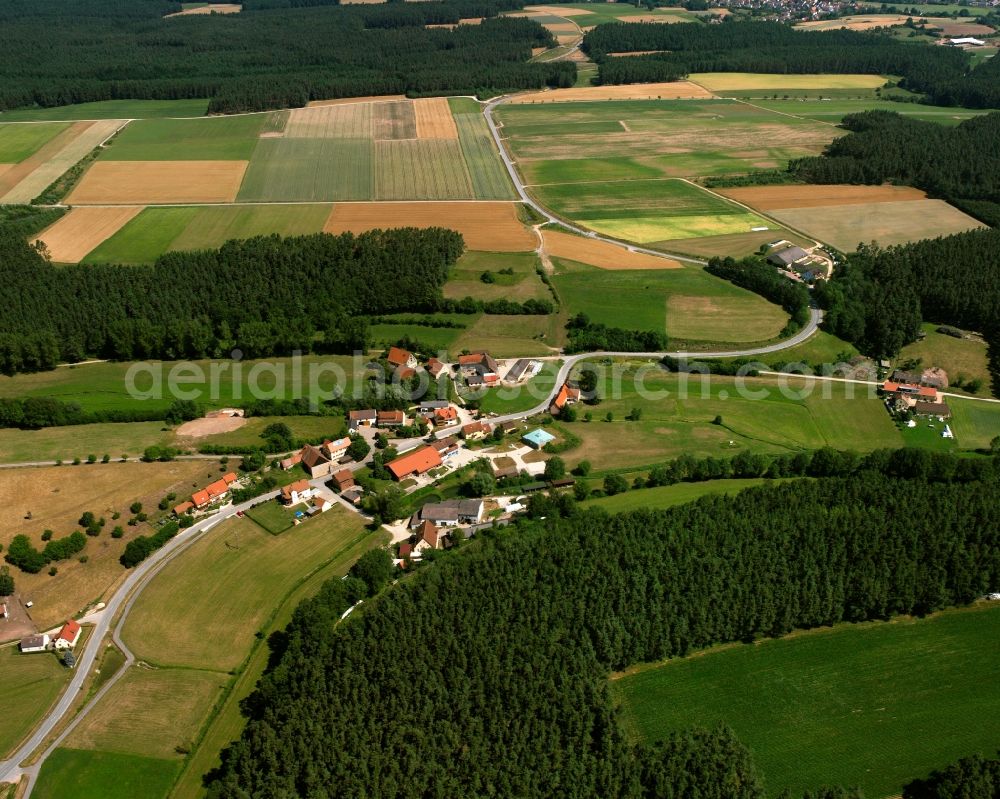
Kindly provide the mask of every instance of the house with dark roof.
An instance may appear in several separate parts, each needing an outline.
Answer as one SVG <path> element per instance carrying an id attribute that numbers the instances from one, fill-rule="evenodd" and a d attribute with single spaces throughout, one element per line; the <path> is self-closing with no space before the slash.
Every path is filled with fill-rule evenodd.
<path id="1" fill-rule="evenodd" d="M 418 410 L 422 412 L 426 412 L 449 408 L 451 403 L 446 399 L 422 399 L 418 405 Z"/>
<path id="2" fill-rule="evenodd" d="M 427 362 L 426 369 L 433 378 L 437 379 L 445 369 L 445 364 L 436 358 L 432 357 Z"/>
<path id="3" fill-rule="evenodd" d="M 373 409 L 365 410 L 353 410 L 348 412 L 348 422 L 349 430 L 353 432 L 362 427 L 372 427 L 376 424 L 377 418 L 377 411 Z"/>
<path id="4" fill-rule="evenodd" d="M 480 421 L 476 421 L 463 426 L 461 431 L 463 439 L 470 441 L 482 440 L 492 433 L 492 425 L 487 422 Z"/>
<path id="5" fill-rule="evenodd" d="M 465 355 L 459 356 L 458 362 L 459 370 L 465 378 L 468 385 L 473 388 L 485 387 L 495 385 L 499 382 L 498 365 L 495 359 L 485 351 L 478 351 Z"/>
<path id="6" fill-rule="evenodd" d="M 943 402 L 936 402 L 916 401 L 913 407 L 913 411 L 916 415 L 937 417 L 945 419 L 951 418 L 952 414 L 949 406 Z"/>
<path id="7" fill-rule="evenodd" d="M 304 470 L 313 478 L 329 476 L 332 473 L 334 464 L 320 448 L 312 445 L 306 445 L 300 452 L 301 457 L 300 462 Z"/>
<path id="8" fill-rule="evenodd" d="M 788 268 L 807 260 L 810 256 L 805 250 L 797 246 L 793 246 L 770 253 L 767 257 L 768 261 L 777 266 L 783 268 Z"/>
<path id="9" fill-rule="evenodd" d="M 50 644 L 49 634 L 37 634 L 21 639 L 19 643 L 19 648 L 22 653 L 34 653 L 48 651 Z"/>
<path id="10" fill-rule="evenodd" d="M 423 506 L 417 515 L 417 519 L 421 523 L 429 521 L 439 525 L 450 526 L 461 524 L 474 524 L 481 521 L 484 511 L 484 502 L 480 499 L 469 499 L 467 500 L 451 500 L 434 503 L 428 503 Z"/>
<path id="11" fill-rule="evenodd" d="M 449 458 L 461 450 L 461 445 L 455 436 L 449 436 L 449 437 L 431 442 L 430 446 L 436 450 L 443 461 Z"/>
<path id="12" fill-rule="evenodd" d="M 542 362 L 537 360 L 527 359 L 518 359 L 508 371 L 503 379 L 510 383 L 517 383 L 535 376 L 542 369 Z"/>

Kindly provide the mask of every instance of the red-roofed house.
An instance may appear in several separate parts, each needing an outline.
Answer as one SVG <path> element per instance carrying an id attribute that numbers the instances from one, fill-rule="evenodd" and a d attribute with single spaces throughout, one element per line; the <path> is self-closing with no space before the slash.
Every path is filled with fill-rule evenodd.
<path id="1" fill-rule="evenodd" d="M 288 470 L 301 463 L 302 457 L 302 453 L 300 451 L 280 461 L 280 467 L 284 470 Z"/>
<path id="2" fill-rule="evenodd" d="M 377 427 L 386 427 L 403 426 L 407 424 L 407 418 L 405 412 L 401 410 L 378 411 L 377 422 Z"/>
<path id="3" fill-rule="evenodd" d="M 333 463 L 320 448 L 310 445 L 306 445 L 300 452 L 300 461 L 305 471 L 312 477 L 323 477 L 331 474 L 333 467 Z"/>
<path id="4" fill-rule="evenodd" d="M 467 440 L 472 441 L 485 439 L 492 431 L 492 427 L 489 423 L 478 421 L 467 424 L 462 427 L 462 437 Z"/>
<path id="5" fill-rule="evenodd" d="M 428 360 L 426 367 L 427 370 L 433 378 L 437 379 L 445 368 L 445 365 L 438 359 L 433 357 Z"/>
<path id="6" fill-rule="evenodd" d="M 432 469 L 442 465 L 442 460 L 437 450 L 429 445 L 399 457 L 387 464 L 387 467 L 397 480 L 402 480 L 411 476 L 421 475 Z"/>
<path id="7" fill-rule="evenodd" d="M 389 348 L 386 359 L 389 364 L 395 367 L 403 367 L 411 369 L 415 369 L 418 364 L 416 356 L 412 353 L 404 349 L 394 346 Z"/>
<path id="8" fill-rule="evenodd" d="M 418 556 L 429 550 L 439 549 L 439 529 L 430 521 L 423 521 L 417 529 L 415 533 L 415 542 L 412 549 L 413 554 Z"/>
<path id="9" fill-rule="evenodd" d="M 449 406 L 450 407 L 436 409 L 433 414 L 433 420 L 436 425 L 449 426 L 456 424 L 458 420 L 458 412 L 456 408 Z"/>
<path id="10" fill-rule="evenodd" d="M 230 472 L 225 474 L 222 478 L 210 484 L 203 489 L 192 494 L 192 502 L 194 507 L 200 509 L 217 500 L 225 497 L 229 492 L 230 488 L 238 479 L 235 473 Z"/>
<path id="11" fill-rule="evenodd" d="M 185 501 L 174 507 L 173 511 L 174 515 L 179 516 L 183 515 L 187 513 L 194 508 L 194 503 L 190 501 Z"/>
<path id="12" fill-rule="evenodd" d="M 59 650 L 71 649 L 75 647 L 81 634 L 81 626 L 74 620 L 69 620 L 62 627 L 54 640 L 54 647 Z"/>
<path id="13" fill-rule="evenodd" d="M 564 382 L 550 406 L 550 412 L 556 414 L 569 404 L 573 404 L 580 400 L 580 390 L 570 386 Z"/>
<path id="14" fill-rule="evenodd" d="M 281 500 L 284 504 L 293 505 L 306 500 L 313 496 L 314 490 L 308 480 L 303 479 L 282 487 L 280 492 Z"/>

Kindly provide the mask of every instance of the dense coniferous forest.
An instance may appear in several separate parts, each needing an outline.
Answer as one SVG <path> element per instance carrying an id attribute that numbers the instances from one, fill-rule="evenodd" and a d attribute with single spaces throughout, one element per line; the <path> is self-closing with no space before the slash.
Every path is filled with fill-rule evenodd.
<path id="1" fill-rule="evenodd" d="M 554 45 L 553 37 L 534 20 L 496 17 L 499 12 L 523 7 L 523 0 L 445 0 L 425 3 L 311 7 L 320 4 L 264 0 L 248 3 L 240 14 L 163 18 L 180 9 L 180 3 L 165 0 L 7 0 L 0 7 L 4 44 L 0 51 L 0 110 L 36 104 L 46 106 L 110 99 L 211 98 L 210 112 L 228 113 L 301 106 L 312 99 L 402 93 L 420 94 L 482 92 L 573 85 L 576 67 L 570 63 L 528 64 L 532 47 Z M 482 25 L 448 29 L 425 29 L 425 24 L 454 23 L 465 17 L 488 17 Z"/>
<path id="2" fill-rule="evenodd" d="M 705 646 L 844 621 L 887 618 L 898 613 L 921 614 L 971 600 L 1000 585 L 1000 532 L 992 522 L 1000 495 L 995 466 L 981 482 L 936 482 L 890 478 L 875 466 L 887 459 L 876 452 L 854 476 L 757 488 L 734 497 L 710 497 L 671 511 L 640 511 L 617 516 L 576 510 L 570 498 L 561 519 L 551 512 L 543 523 L 524 522 L 490 533 L 386 591 L 340 625 L 336 622 L 349 603 L 347 581 L 336 580 L 299 607 L 257 691 L 243 703 L 250 722 L 215 776 L 211 795 L 221 799 L 317 795 L 347 797 L 669 797 L 676 785 L 692 786 L 686 796 L 761 796 L 748 775 L 745 793 L 726 793 L 718 763 L 720 747 L 732 750 L 731 767 L 748 768 L 728 733 L 693 734 L 693 755 L 681 757 L 630 747 L 617 723 L 606 683 L 608 672 L 635 663 L 685 655 Z"/>
<path id="3" fill-rule="evenodd" d="M 359 315 L 436 309 L 444 302 L 441 291 L 450 269 L 463 250 L 462 237 L 456 232 L 433 227 L 338 235 L 320 234 L 282 239 L 276 236 L 229 242 L 217 250 L 164 254 L 152 266 L 84 265 L 55 267 L 18 235 L 0 228 L 0 278 L 7 301 L 0 305 L 0 372 L 9 373 L 51 368 L 61 361 L 76 361 L 95 356 L 120 359 L 216 357 L 238 347 L 246 358 L 313 350 L 348 353 L 364 347 L 365 330 L 355 321 Z"/>
<path id="4" fill-rule="evenodd" d="M 808 183 L 880 184 L 885 182 L 902 183 L 925 190 L 932 196 L 947 200 L 992 225 L 1000 224 L 1000 112 L 969 119 L 953 127 L 917 120 L 886 111 L 868 111 L 845 116 L 840 124 L 851 133 L 832 141 L 821 156 L 798 159 L 789 164 L 789 173 Z"/>
<path id="5" fill-rule="evenodd" d="M 903 799 L 980 799 L 996 799 L 1000 794 L 1000 752 L 996 757 L 988 758 L 978 755 L 964 758 L 935 773 L 923 780 L 916 780 L 904 788 Z"/>
<path id="6" fill-rule="evenodd" d="M 921 319 L 982 332 L 990 343 L 994 361 L 994 388 L 1000 387 L 997 360 L 1000 342 L 1000 229 L 985 229 L 883 249 L 864 246 L 835 271 L 833 279 L 817 288 L 817 300 L 827 311 L 824 324 L 832 333 L 853 343 L 863 351 L 873 355 L 894 355 L 903 346 L 916 338 Z"/>
<path id="7" fill-rule="evenodd" d="M 934 104 L 987 108 L 1000 106 L 1000 65 L 988 61 L 970 72 L 969 55 L 954 48 L 915 46 L 885 35 L 842 30 L 802 33 L 780 23 L 733 22 L 717 25 L 697 23 L 666 25 L 627 23 L 599 26 L 585 35 L 582 49 L 600 64 L 599 80 L 611 84 L 675 80 L 693 72 L 830 73 L 854 73 L 900 75 L 902 87 L 923 94 Z M 609 53 L 655 51 L 662 52 L 630 57 L 609 57 Z"/>

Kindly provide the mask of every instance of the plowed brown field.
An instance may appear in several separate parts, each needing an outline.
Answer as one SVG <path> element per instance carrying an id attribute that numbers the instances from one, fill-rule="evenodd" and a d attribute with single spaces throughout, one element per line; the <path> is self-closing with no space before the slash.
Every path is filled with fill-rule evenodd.
<path id="1" fill-rule="evenodd" d="M 718 193 L 744 204 L 760 210 L 799 208 L 884 202 L 916 201 L 926 199 L 925 193 L 912 187 L 886 185 L 878 186 L 856 185 L 787 185 L 720 189 Z"/>
<path id="2" fill-rule="evenodd" d="M 437 226 L 456 230 L 463 235 L 467 248 L 471 250 L 502 252 L 531 252 L 538 246 L 535 236 L 518 220 L 515 203 L 507 202 L 397 202 L 393 203 L 336 203 L 324 227 L 324 232 L 334 233 L 351 232 L 358 233 L 377 228 L 410 226 L 419 227 Z"/>
<path id="3" fill-rule="evenodd" d="M 676 81 L 660 83 L 601 86 L 559 89 L 520 95 L 511 100 L 511 104 L 547 102 L 559 102 L 605 100 L 652 99 L 680 99 L 709 98 L 714 97 L 707 89 L 687 81 Z"/>

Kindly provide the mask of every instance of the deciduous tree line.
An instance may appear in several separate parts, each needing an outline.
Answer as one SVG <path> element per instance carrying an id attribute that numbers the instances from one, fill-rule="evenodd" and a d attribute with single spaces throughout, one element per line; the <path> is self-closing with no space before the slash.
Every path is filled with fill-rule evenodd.
<path id="1" fill-rule="evenodd" d="M 1000 585 L 1000 532 L 992 522 L 1000 497 L 997 478 L 959 484 L 895 478 L 873 467 L 847 477 L 767 486 L 732 497 L 710 497 L 671 511 L 639 511 L 618 516 L 566 506 L 566 513 L 492 532 L 386 590 L 342 623 L 347 589 L 336 579 L 298 608 L 270 670 L 243 706 L 249 723 L 213 778 L 211 795 L 219 799 L 318 795 L 347 797 L 458 796 L 670 797 L 683 785 L 705 797 L 762 797 L 745 755 L 727 732 L 683 734 L 658 748 L 633 748 L 619 726 L 607 687 L 608 671 L 684 654 L 710 645 L 840 622 L 922 613 L 967 602 Z"/>

